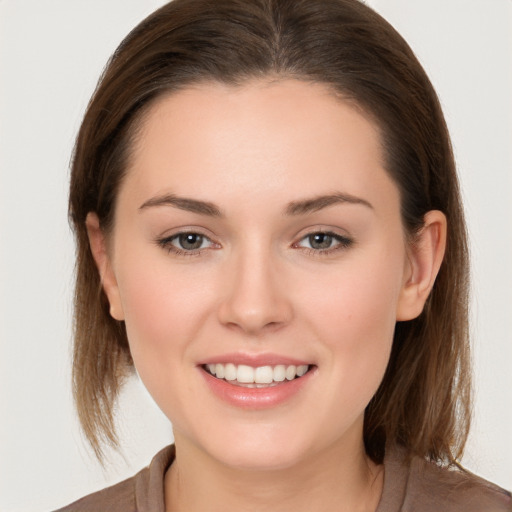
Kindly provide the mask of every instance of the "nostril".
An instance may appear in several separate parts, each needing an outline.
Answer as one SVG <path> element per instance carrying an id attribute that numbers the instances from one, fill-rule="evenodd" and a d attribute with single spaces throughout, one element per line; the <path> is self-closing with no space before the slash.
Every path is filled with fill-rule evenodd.
<path id="1" fill-rule="evenodd" d="M 287 287 L 283 285 L 282 280 L 274 267 L 272 255 L 266 252 L 262 253 L 262 244 L 260 239 L 257 246 L 244 248 L 247 249 L 236 254 L 238 259 L 231 262 L 228 281 L 223 283 L 222 295 L 220 299 L 218 316 L 221 323 L 232 328 L 237 328 L 246 333 L 253 335 L 257 335 L 263 332 L 272 331 L 280 328 L 291 319 L 292 308 L 286 291 Z"/>

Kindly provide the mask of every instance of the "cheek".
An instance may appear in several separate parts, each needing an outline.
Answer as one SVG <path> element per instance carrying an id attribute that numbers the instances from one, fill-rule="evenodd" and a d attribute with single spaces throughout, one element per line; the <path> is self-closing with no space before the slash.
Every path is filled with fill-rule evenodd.
<path id="1" fill-rule="evenodd" d="M 191 367 L 189 353 L 191 345 L 190 340 L 194 340 L 201 321 L 198 292 L 190 290 L 190 285 L 182 276 L 165 274 L 154 267 L 152 270 L 144 269 L 139 276 L 133 274 L 119 284 L 125 310 L 125 321 L 130 349 L 136 370 L 149 393 L 165 414 L 174 422 L 173 411 L 185 410 L 189 407 L 188 400 L 191 377 L 189 373 Z M 189 290 L 184 294 L 184 288 Z"/>
<path id="2" fill-rule="evenodd" d="M 316 319 L 317 323 L 332 334 L 326 338 L 350 344 L 366 345 L 388 339 L 392 334 L 396 320 L 396 312 L 402 276 L 400 265 L 393 266 L 376 264 L 372 266 L 362 263 L 348 266 L 318 277 L 314 282 L 304 282 L 301 287 L 303 296 L 308 299 L 303 305 L 305 311 L 309 311 L 311 319 Z"/>
<path id="3" fill-rule="evenodd" d="M 197 280 L 192 282 L 185 272 L 170 271 L 169 265 L 154 258 L 146 265 L 138 265 L 129 261 L 119 272 L 118 281 L 130 348 L 137 370 L 147 386 L 149 380 L 168 379 L 171 372 L 175 373 L 187 356 L 187 350 L 202 323 L 205 299 L 203 291 Z"/>
<path id="4" fill-rule="evenodd" d="M 331 357 L 330 365 L 334 374 L 338 376 L 338 386 L 353 391 L 354 395 L 346 395 L 347 400 L 370 400 L 381 381 L 389 359 L 396 321 L 396 310 L 402 275 L 400 264 L 393 267 L 377 262 L 373 265 L 366 265 L 362 260 L 360 265 L 354 265 L 331 274 L 324 279 L 318 279 L 314 287 L 309 286 L 308 301 L 302 305 L 305 317 L 314 331 L 316 339 L 325 345 Z M 358 396 L 358 390 L 363 396 Z"/>

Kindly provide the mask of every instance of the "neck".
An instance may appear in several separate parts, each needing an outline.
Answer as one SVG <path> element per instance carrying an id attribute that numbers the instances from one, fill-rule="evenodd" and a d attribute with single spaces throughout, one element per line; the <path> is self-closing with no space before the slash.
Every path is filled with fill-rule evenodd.
<path id="1" fill-rule="evenodd" d="M 229 509 L 244 512 L 261 512 L 269 510 L 277 512 L 321 510 L 325 512 L 375 512 L 381 495 L 383 483 L 383 468 L 376 465 L 366 457 L 362 441 L 355 446 L 348 448 L 342 446 L 330 448 L 293 466 L 282 469 L 259 471 L 228 467 L 205 454 L 187 440 L 176 437 L 176 460 L 167 472 L 165 479 L 166 512 L 176 512 L 186 510 L 190 512 L 224 512 Z"/>

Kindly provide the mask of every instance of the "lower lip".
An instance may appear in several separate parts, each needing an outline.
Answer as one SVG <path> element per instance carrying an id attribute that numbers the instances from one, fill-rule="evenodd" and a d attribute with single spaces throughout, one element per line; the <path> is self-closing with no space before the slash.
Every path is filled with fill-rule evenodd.
<path id="1" fill-rule="evenodd" d="M 213 376 L 201 367 L 199 368 L 204 377 L 207 384 L 212 392 L 218 397 L 231 405 L 245 409 L 264 409 L 274 407 L 286 402 L 299 393 L 304 386 L 308 383 L 314 373 L 314 369 L 309 370 L 306 374 L 299 378 L 283 382 L 273 386 L 261 388 L 251 388 L 234 385 L 225 380 L 219 379 Z"/>

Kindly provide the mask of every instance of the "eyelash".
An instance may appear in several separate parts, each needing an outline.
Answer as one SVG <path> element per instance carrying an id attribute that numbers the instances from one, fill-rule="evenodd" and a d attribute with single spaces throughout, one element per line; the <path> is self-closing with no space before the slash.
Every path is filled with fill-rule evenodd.
<path id="1" fill-rule="evenodd" d="M 202 242 L 209 241 L 213 245 L 218 245 L 211 241 L 209 237 L 198 232 L 192 231 L 183 231 L 170 236 L 162 238 L 156 240 L 157 244 L 168 252 L 178 256 L 183 256 L 187 257 L 200 255 L 206 248 L 202 248 L 194 249 L 190 250 L 182 249 L 173 245 L 173 242 L 183 236 L 193 235 L 201 238 Z"/>
<path id="2" fill-rule="evenodd" d="M 294 243 L 292 247 L 301 248 L 304 250 L 310 255 L 316 257 L 322 257 L 331 255 L 339 251 L 345 250 L 352 246 L 354 241 L 349 237 L 340 235 L 331 231 L 318 230 L 309 233 L 302 237 L 299 242 Z M 321 235 L 332 238 L 333 241 L 337 242 L 335 245 L 326 249 L 315 249 L 311 247 L 303 247 L 298 244 L 303 241 L 318 235 Z"/>
<path id="3" fill-rule="evenodd" d="M 297 242 L 291 245 L 292 247 L 301 249 L 309 255 L 316 257 L 321 257 L 330 255 L 338 251 L 347 249 L 353 245 L 353 239 L 340 235 L 331 231 L 324 231 L 320 230 L 311 232 L 305 235 Z M 211 245 L 219 247 L 219 245 L 214 243 L 209 237 L 200 233 L 192 231 L 184 231 L 162 238 L 156 240 L 157 244 L 168 252 L 178 256 L 183 256 L 187 257 L 194 256 L 198 256 L 204 251 L 211 247 L 187 250 L 177 247 L 172 243 L 181 237 L 191 235 L 200 237 L 202 242 L 209 241 Z M 324 249 L 315 249 L 311 247 L 304 247 L 299 244 L 307 239 L 311 244 L 311 238 L 318 235 L 321 235 L 332 238 L 333 241 L 337 242 L 334 246 Z"/>

